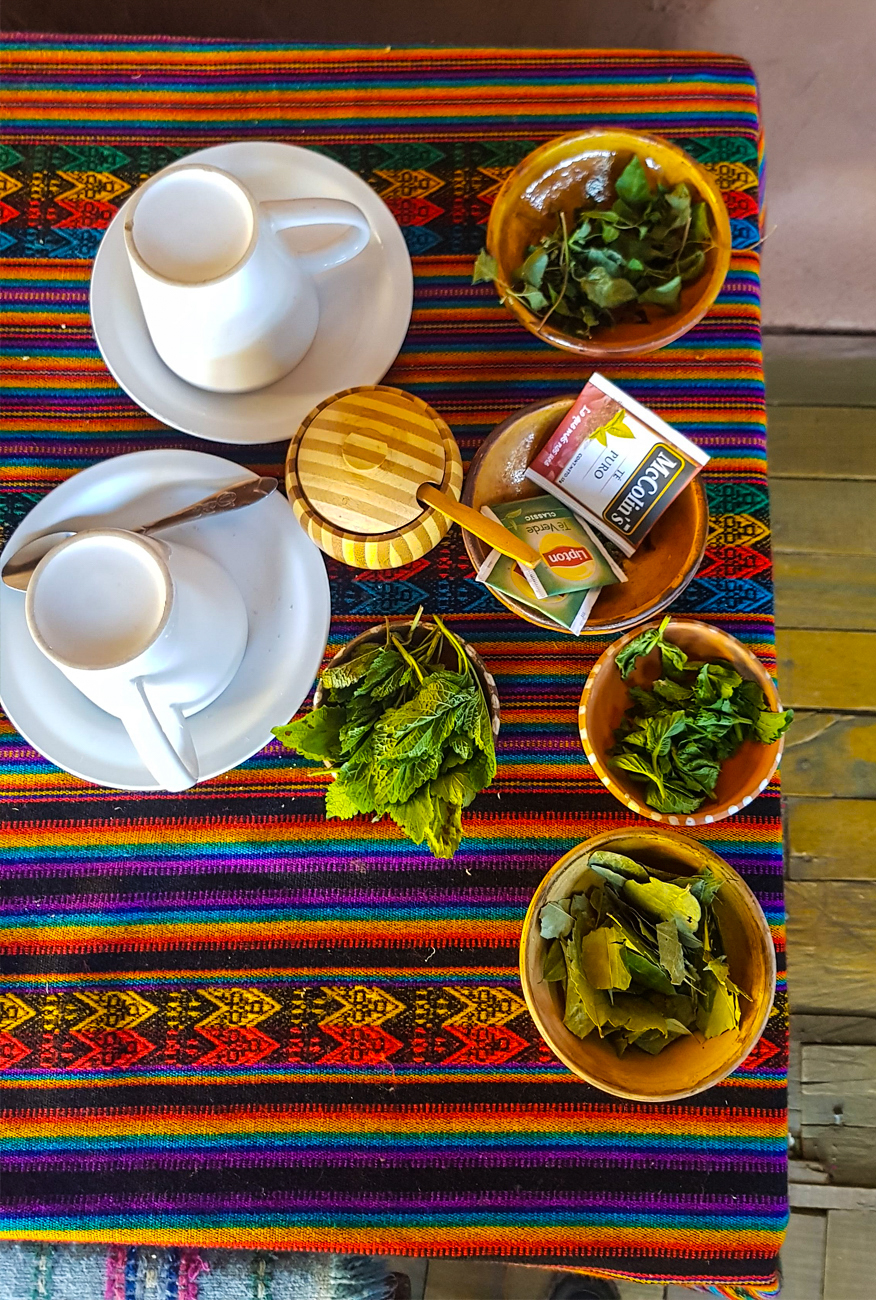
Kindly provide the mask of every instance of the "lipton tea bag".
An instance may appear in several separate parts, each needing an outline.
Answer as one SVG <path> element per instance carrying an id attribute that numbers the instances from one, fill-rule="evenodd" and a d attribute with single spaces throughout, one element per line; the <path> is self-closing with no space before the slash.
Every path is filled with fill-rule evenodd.
<path id="1" fill-rule="evenodd" d="M 630 557 L 659 517 L 709 460 L 709 456 L 660 418 L 595 372 L 561 423 L 527 469 L 526 476 L 575 511 L 614 542 L 624 554 Z"/>
<path id="2" fill-rule="evenodd" d="M 602 587 L 626 579 L 622 570 L 612 559 L 588 527 L 565 505 L 549 494 L 533 498 L 483 507 L 481 512 L 495 519 L 541 554 L 542 559 L 535 568 L 521 570 L 539 599 Z"/>
<path id="3" fill-rule="evenodd" d="M 525 576 L 525 570 L 510 558 L 493 549 L 486 559 L 477 574 L 477 580 L 484 583 L 494 593 L 510 597 L 532 608 L 558 625 L 577 635 L 582 630 L 599 595 L 601 588 L 594 588 L 582 591 L 571 591 L 561 595 L 539 598 Z"/>

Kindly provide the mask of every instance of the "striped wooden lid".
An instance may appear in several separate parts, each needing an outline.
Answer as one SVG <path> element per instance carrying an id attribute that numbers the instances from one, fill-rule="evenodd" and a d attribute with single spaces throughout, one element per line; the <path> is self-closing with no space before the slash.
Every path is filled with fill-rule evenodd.
<path id="1" fill-rule="evenodd" d="M 297 454 L 297 474 L 301 490 L 316 514 L 337 527 L 357 534 L 383 534 L 402 528 L 422 515 L 424 508 L 417 498 L 417 489 L 424 483 L 442 484 L 445 470 L 444 423 L 426 404 L 412 394 L 384 387 L 372 387 L 339 394 L 316 409 L 305 422 Z"/>

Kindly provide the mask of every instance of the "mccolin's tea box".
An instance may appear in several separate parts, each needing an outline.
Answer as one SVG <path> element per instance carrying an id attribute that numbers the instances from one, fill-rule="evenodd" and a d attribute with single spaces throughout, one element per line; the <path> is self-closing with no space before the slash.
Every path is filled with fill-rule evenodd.
<path id="1" fill-rule="evenodd" d="M 482 508 L 482 513 L 497 520 L 540 553 L 542 559 L 533 569 L 525 568 L 496 550 L 490 551 L 476 577 L 492 590 L 520 601 L 575 634 L 582 630 L 603 586 L 627 580 L 624 573 L 614 562 L 587 526 L 564 505 L 551 496 L 544 496 Z"/>
<path id="2" fill-rule="evenodd" d="M 659 517 L 709 460 L 708 456 L 685 437 L 601 375 L 594 373 L 562 422 L 527 469 L 527 477 L 575 511 L 614 542 L 624 554 L 630 557 Z"/>
<path id="3" fill-rule="evenodd" d="M 482 507 L 483 513 L 497 520 L 540 554 L 541 560 L 535 568 L 522 570 L 536 596 L 542 599 L 626 581 L 626 577 L 591 531 L 568 507 L 550 495 Z"/>

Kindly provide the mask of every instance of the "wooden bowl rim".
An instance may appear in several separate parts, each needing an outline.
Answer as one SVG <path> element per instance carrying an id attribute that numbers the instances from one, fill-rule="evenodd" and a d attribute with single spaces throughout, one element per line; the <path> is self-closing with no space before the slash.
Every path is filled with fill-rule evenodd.
<path id="1" fill-rule="evenodd" d="M 638 837 L 644 840 L 667 840 L 673 843 L 691 843 L 690 838 L 665 828 L 656 829 L 648 826 L 616 827 L 595 835 L 573 847 L 550 868 L 537 887 L 525 915 L 519 945 L 519 972 L 526 1005 L 539 1033 L 551 1050 L 572 1073 L 603 1092 L 630 1100 L 642 1102 L 669 1102 L 697 1095 L 728 1077 L 749 1054 L 765 1029 L 774 1002 L 776 985 L 776 953 L 768 923 L 760 903 L 742 876 L 724 859 L 708 846 L 696 840 L 697 849 L 718 874 L 725 878 L 732 878 L 746 901 L 760 936 L 769 976 L 763 996 L 763 1008 L 757 1020 L 753 1020 L 732 1059 L 706 1076 L 691 1088 L 658 1093 L 646 1093 L 609 1086 L 587 1070 L 556 1042 L 535 1001 L 527 956 L 531 937 L 537 925 L 540 908 L 554 878 L 577 857 L 618 841 Z"/>
<path id="2" fill-rule="evenodd" d="M 620 359 L 657 351 L 686 334 L 700 322 L 719 295 L 730 267 L 732 252 L 732 232 L 723 195 L 710 173 L 684 150 L 666 138 L 621 127 L 596 127 L 563 134 L 541 144 L 524 157 L 505 179 L 493 203 L 487 228 L 486 247 L 493 256 L 497 247 L 502 197 L 529 173 L 541 174 L 535 166 L 544 154 L 565 143 L 593 141 L 622 135 L 629 141 L 629 150 L 640 155 L 656 147 L 675 155 L 690 169 L 715 224 L 717 255 L 711 273 L 702 276 L 703 290 L 698 300 L 685 312 L 668 316 L 664 327 L 643 338 L 615 344 L 577 338 L 551 326 L 548 332 L 539 328 L 539 320 L 530 310 L 513 297 L 505 297 L 509 286 L 500 274 L 494 281 L 498 295 L 507 308 L 527 330 L 550 345 L 593 360 Z M 622 148 L 610 146 L 612 153 L 622 152 Z M 677 323 L 679 316 L 684 320 L 680 328 Z"/>
<path id="3" fill-rule="evenodd" d="M 433 506 L 425 506 L 419 515 L 402 527 L 383 533 L 363 534 L 344 529 L 322 515 L 314 508 L 301 483 L 297 468 L 298 450 L 308 427 L 317 414 L 340 398 L 359 392 L 383 391 L 401 395 L 418 403 L 437 424 L 445 450 L 445 467 L 442 481 L 438 486 L 440 490 L 455 495 L 451 479 L 454 462 L 462 469 L 461 453 L 449 424 L 433 407 L 415 394 L 391 385 L 379 384 L 365 384 L 334 392 L 313 408 L 304 418 L 290 441 L 285 460 L 285 478 L 287 489 L 294 483 L 299 495 L 299 506 L 302 512 L 341 545 L 350 540 L 363 544 L 387 544 L 406 538 L 426 519 L 434 519 L 444 537 L 453 523 Z M 342 559 L 339 553 L 334 558 Z"/>
<path id="4" fill-rule="evenodd" d="M 655 619 L 625 634 L 609 645 L 590 670 L 581 695 L 578 713 L 579 734 L 586 757 L 592 768 L 609 792 L 635 814 L 666 826 L 695 826 L 710 825 L 738 813 L 767 788 L 780 762 L 784 747 L 784 737 L 763 748 L 775 750 L 768 773 L 761 781 L 744 786 L 731 798 L 727 798 L 710 811 L 683 815 L 661 813 L 633 797 L 617 782 L 602 755 L 596 754 L 586 728 L 586 713 L 594 681 L 605 668 L 614 667 L 617 653 L 636 636 L 659 625 L 660 620 Z M 736 647 L 751 668 L 752 676 L 762 687 L 773 712 L 780 712 L 782 708 L 777 688 L 770 674 L 757 655 L 735 637 L 705 620 L 672 618 L 666 631 L 670 633 L 677 627 L 692 629 L 707 627 L 712 634 Z"/>
<path id="5" fill-rule="evenodd" d="M 694 539 L 696 557 L 679 586 L 665 593 L 651 608 L 623 619 L 600 622 L 592 616 L 579 634 L 538 616 L 536 611 L 502 594 L 494 592 L 495 598 L 509 610 L 529 623 L 561 635 L 579 638 L 588 636 L 602 636 L 641 627 L 643 622 L 662 612 L 679 597 L 696 576 L 707 546 L 710 514 L 708 500 L 701 474 L 697 474 L 684 491 L 694 489 L 699 496 L 698 532 Z M 480 445 L 467 470 L 461 498 L 464 504 L 472 506 L 475 481 L 481 465 L 496 442 L 528 413 L 542 412 L 554 406 L 571 405 L 577 395 L 539 400 L 517 409 L 497 425 Z M 469 559 L 476 571 L 480 568 L 480 561 L 475 550 L 475 540 L 469 531 L 462 527 L 462 536 Z M 598 599 L 591 614 L 598 614 Z"/>

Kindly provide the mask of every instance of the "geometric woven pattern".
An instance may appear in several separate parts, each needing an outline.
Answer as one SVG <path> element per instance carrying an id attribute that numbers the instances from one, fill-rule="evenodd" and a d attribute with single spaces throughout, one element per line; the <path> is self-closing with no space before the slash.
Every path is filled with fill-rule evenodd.
<path id="1" fill-rule="evenodd" d="M 380 1261 L 331 1255 L 275 1254 L 264 1252 L 240 1252 L 124 1246 L 97 1246 L 0 1242 L 0 1300 L 251 1300 L 387 1300 L 388 1276 Z"/>
<path id="2" fill-rule="evenodd" d="M 608 639 L 559 637 L 512 617 L 474 577 L 456 528 L 428 555 L 388 576 L 328 562 L 333 608 L 329 653 L 385 614 L 437 611 L 480 650 L 497 681 L 502 710 L 497 779 L 465 812 L 463 844 L 452 863 L 437 861 L 386 823 L 325 821 L 325 774 L 273 744 L 239 768 L 182 794 L 140 795 L 92 787 L 45 762 L 0 716 L 4 971 L 0 1021 L 0 1074 L 4 1080 L 2 1236 L 40 1241 L 103 1242 L 175 1251 L 221 1248 L 510 1257 L 641 1279 L 702 1282 L 730 1296 L 771 1293 L 787 1213 L 783 898 L 778 778 L 741 815 L 691 832 L 742 872 L 764 906 L 778 951 L 779 994 L 764 1037 L 729 1080 L 699 1097 L 658 1107 L 617 1100 L 578 1082 L 545 1048 L 523 1005 L 515 953 L 524 911 L 544 871 L 579 840 L 636 820 L 607 793 L 585 760 L 575 722 L 583 681 Z M 262 473 L 280 473 L 285 446 L 215 447 L 159 425 L 118 390 L 97 352 L 87 313 L 91 260 L 109 220 L 140 181 L 190 150 L 233 139 L 278 139 L 320 150 L 355 170 L 392 207 L 414 257 L 415 295 L 410 334 L 385 381 L 416 393 L 448 420 L 467 463 L 493 426 L 525 403 L 580 391 L 589 368 L 522 330 L 487 286 L 469 284 L 491 203 L 507 171 L 539 141 L 589 125 L 628 125 L 668 136 L 714 173 L 728 206 L 735 244 L 730 271 L 720 298 L 697 328 L 662 352 L 605 367 L 607 375 L 706 449 L 711 524 L 704 563 L 675 608 L 714 621 L 774 665 L 759 289 L 759 115 L 751 69 L 732 56 L 637 52 L 316 49 L 194 41 L 31 37 L 7 40 L 7 139 L 0 153 L 0 245 L 5 256 L 6 360 L 0 451 L 0 534 L 5 536 L 45 492 L 91 463 L 142 448 L 182 446 L 226 454 Z"/>

